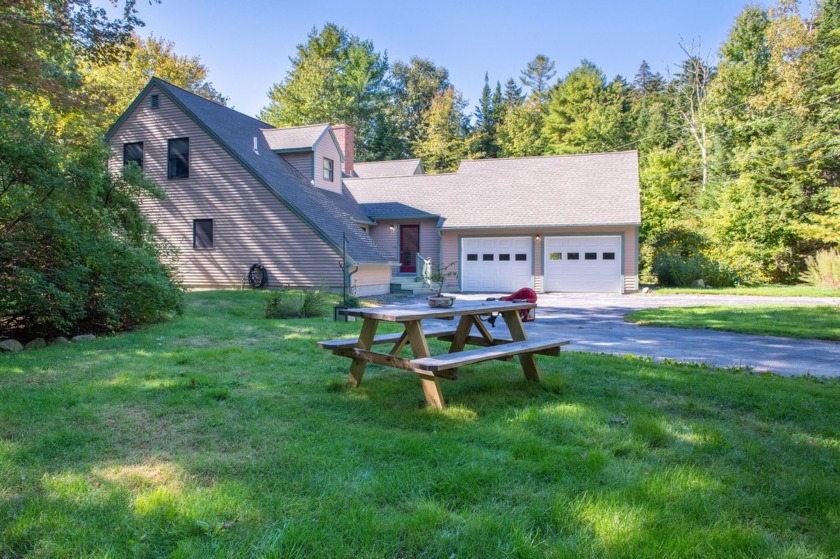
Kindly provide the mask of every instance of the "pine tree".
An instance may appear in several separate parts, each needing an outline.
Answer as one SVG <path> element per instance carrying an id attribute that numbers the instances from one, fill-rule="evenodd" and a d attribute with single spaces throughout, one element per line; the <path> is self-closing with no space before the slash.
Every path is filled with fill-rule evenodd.
<path id="1" fill-rule="evenodd" d="M 273 85 L 268 94 L 270 102 L 260 113 L 259 118 L 275 126 L 292 126 L 326 122 L 351 124 L 354 128 L 356 139 L 356 155 L 362 162 L 372 157 L 368 145 L 375 133 L 371 125 L 386 108 L 388 56 L 376 52 L 372 43 L 355 36 L 333 23 L 328 23 L 319 31 L 316 27 L 311 30 L 305 43 L 297 45 L 297 56 L 290 58 L 292 66 L 284 80 Z"/>
<path id="2" fill-rule="evenodd" d="M 584 60 L 579 67 L 574 69 L 556 85 L 546 106 L 547 114 L 542 133 L 551 153 L 586 153 L 610 150 L 625 142 L 627 138 L 629 103 L 629 85 L 620 77 L 608 85 L 602 71 L 591 62 Z"/>
<path id="3" fill-rule="evenodd" d="M 524 99 L 521 87 L 518 86 L 513 78 L 509 78 L 506 82 L 504 88 L 503 98 L 506 108 L 512 108 L 521 105 Z"/>
<path id="4" fill-rule="evenodd" d="M 634 78 L 633 84 L 638 95 L 643 96 L 662 92 L 664 88 L 665 82 L 661 74 L 657 73 L 653 73 L 648 63 L 643 60 Z"/>
<path id="5" fill-rule="evenodd" d="M 489 76 L 485 72 L 485 82 L 480 99 L 479 105 L 475 108 L 475 127 L 469 139 L 468 150 L 472 158 L 493 158 L 498 157 L 499 151 L 497 140 L 497 133 L 499 106 L 501 94 L 501 86 L 497 84 L 496 93 L 492 93 L 489 83 Z"/>
<path id="6" fill-rule="evenodd" d="M 525 70 L 521 71 L 520 79 L 523 84 L 533 90 L 531 95 L 541 102 L 544 101 L 546 93 L 550 87 L 549 82 L 556 74 L 555 68 L 555 63 L 542 54 L 538 54 L 532 61 L 528 63 Z"/>

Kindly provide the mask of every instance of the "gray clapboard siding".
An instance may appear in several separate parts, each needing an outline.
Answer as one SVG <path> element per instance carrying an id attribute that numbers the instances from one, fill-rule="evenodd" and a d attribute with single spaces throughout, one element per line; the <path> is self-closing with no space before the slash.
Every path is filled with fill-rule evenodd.
<path id="1" fill-rule="evenodd" d="M 142 208 L 156 226 L 158 235 L 168 241 L 178 252 L 176 264 L 185 285 L 193 287 L 238 287 L 252 264 L 261 261 L 269 273 L 270 285 L 289 284 L 297 286 L 312 286 L 320 283 L 339 287 L 343 281 L 337 253 L 183 112 L 166 95 L 160 94 L 160 107 L 152 110 L 144 99 L 113 134 L 111 140 L 111 168 L 117 172 L 121 166 L 123 143 L 144 141 L 144 175 L 163 187 L 169 197 L 165 200 L 143 199 Z M 186 179 L 167 179 L 167 139 L 190 137 L 190 176 Z M 194 219 L 214 219 L 214 249 L 192 249 L 192 227 Z M 278 157 L 275 153 L 265 152 L 261 156 Z M 160 93 L 154 87 L 148 94 Z"/>
<path id="2" fill-rule="evenodd" d="M 285 160 L 308 180 L 313 180 L 313 156 L 312 152 L 308 151 L 306 152 L 302 152 L 284 153 L 280 156 Z"/>
<path id="3" fill-rule="evenodd" d="M 377 226 L 371 228 L 370 234 L 375 243 L 387 251 L 396 261 L 400 261 L 399 238 L 399 224 L 418 224 L 420 236 L 420 253 L 427 258 L 431 258 L 434 265 L 440 265 L 440 238 L 437 231 L 437 219 L 410 219 L 390 220 L 386 218 L 381 218 Z M 393 273 L 398 273 L 400 266 L 393 266 Z M 390 224 L 394 224 L 394 230 L 390 231 Z"/>

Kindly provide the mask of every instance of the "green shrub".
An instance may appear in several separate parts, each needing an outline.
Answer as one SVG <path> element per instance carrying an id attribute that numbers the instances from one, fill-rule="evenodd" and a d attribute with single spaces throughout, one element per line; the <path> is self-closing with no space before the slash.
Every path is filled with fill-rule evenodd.
<path id="1" fill-rule="evenodd" d="M 301 304 L 301 318 L 319 317 L 328 315 L 328 309 L 330 301 L 330 294 L 320 289 L 309 291 L 304 291 L 303 298 Z"/>
<path id="2" fill-rule="evenodd" d="M 675 228 L 664 232 L 653 245 L 652 272 L 657 276 L 660 286 L 679 287 L 689 286 L 695 281 L 701 279 L 708 285 L 717 286 L 732 286 L 739 282 L 738 274 L 726 266 L 709 258 L 705 253 L 707 249 L 707 241 L 698 233 L 680 228 Z"/>
<path id="3" fill-rule="evenodd" d="M 826 287 L 836 289 L 840 289 L 840 251 L 823 250 L 818 252 L 814 255 L 806 258 L 806 271 L 802 274 L 801 278 L 804 283 L 818 287 Z"/>
<path id="4" fill-rule="evenodd" d="M 119 176 L 112 176 L 107 167 L 108 149 L 101 143 L 67 145 L 43 130 L 38 134 L 33 128 L 30 114 L 6 104 L 0 95 L 0 167 L 4 184 L 0 194 L 0 334 L 21 337 L 50 337 L 61 334 L 114 332 L 164 318 L 182 310 L 182 290 L 176 279 L 174 270 L 160 261 L 163 247 L 154 240 L 152 229 L 140 210 L 138 200 L 144 196 L 163 196 L 158 186 L 143 178 L 139 168 L 130 166 Z"/>
<path id="5" fill-rule="evenodd" d="M 265 318 L 274 319 L 284 318 L 281 311 L 284 300 L 284 292 L 281 290 L 270 292 L 266 300 L 265 313 Z"/>
<path id="6" fill-rule="evenodd" d="M 320 289 L 309 291 L 301 293 L 291 293 L 284 291 L 276 291 L 271 293 L 266 301 L 265 316 L 272 319 L 301 318 L 306 318 L 327 316 L 329 311 L 330 294 Z"/>

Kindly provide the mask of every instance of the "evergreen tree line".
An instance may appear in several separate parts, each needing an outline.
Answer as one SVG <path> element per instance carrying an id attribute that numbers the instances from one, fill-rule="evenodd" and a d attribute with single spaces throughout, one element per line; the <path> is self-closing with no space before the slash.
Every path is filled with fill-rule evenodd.
<path id="1" fill-rule="evenodd" d="M 595 63 L 585 60 L 557 80 L 554 61 L 538 54 L 517 77 L 492 84 L 487 75 L 480 99 L 470 115 L 461 93 L 451 83 L 446 69 L 420 57 L 390 65 L 386 55 L 334 23 L 313 29 L 292 60 L 292 70 L 269 91 L 269 103 L 258 116 L 276 126 L 346 121 L 356 128 L 358 160 L 373 160 L 421 157 L 428 172 L 452 172 L 463 158 L 514 157 L 635 150 L 639 151 L 642 205 L 641 249 L 643 272 L 665 284 L 682 284 L 699 278 L 716 285 L 798 281 L 806 258 L 820 249 L 840 245 L 840 197 L 837 193 L 840 143 L 840 0 L 820 0 L 811 13 L 802 13 L 796 0 L 781 0 L 770 9 L 748 6 L 737 18 L 714 66 L 691 45 L 683 45 L 684 61 L 664 76 L 643 61 L 631 81 L 619 75 L 610 80 Z"/>

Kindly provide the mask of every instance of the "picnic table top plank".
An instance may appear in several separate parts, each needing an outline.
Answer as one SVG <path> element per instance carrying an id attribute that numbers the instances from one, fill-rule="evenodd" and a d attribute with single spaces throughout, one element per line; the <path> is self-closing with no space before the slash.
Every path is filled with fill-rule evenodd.
<path id="1" fill-rule="evenodd" d="M 345 309 L 340 311 L 344 315 L 391 322 L 402 322 L 429 319 L 451 318 L 468 314 L 489 314 L 493 312 L 507 312 L 534 308 L 538 307 L 536 303 L 499 301 L 456 301 L 452 308 L 430 308 L 426 304 L 398 305 L 364 308 Z"/>

